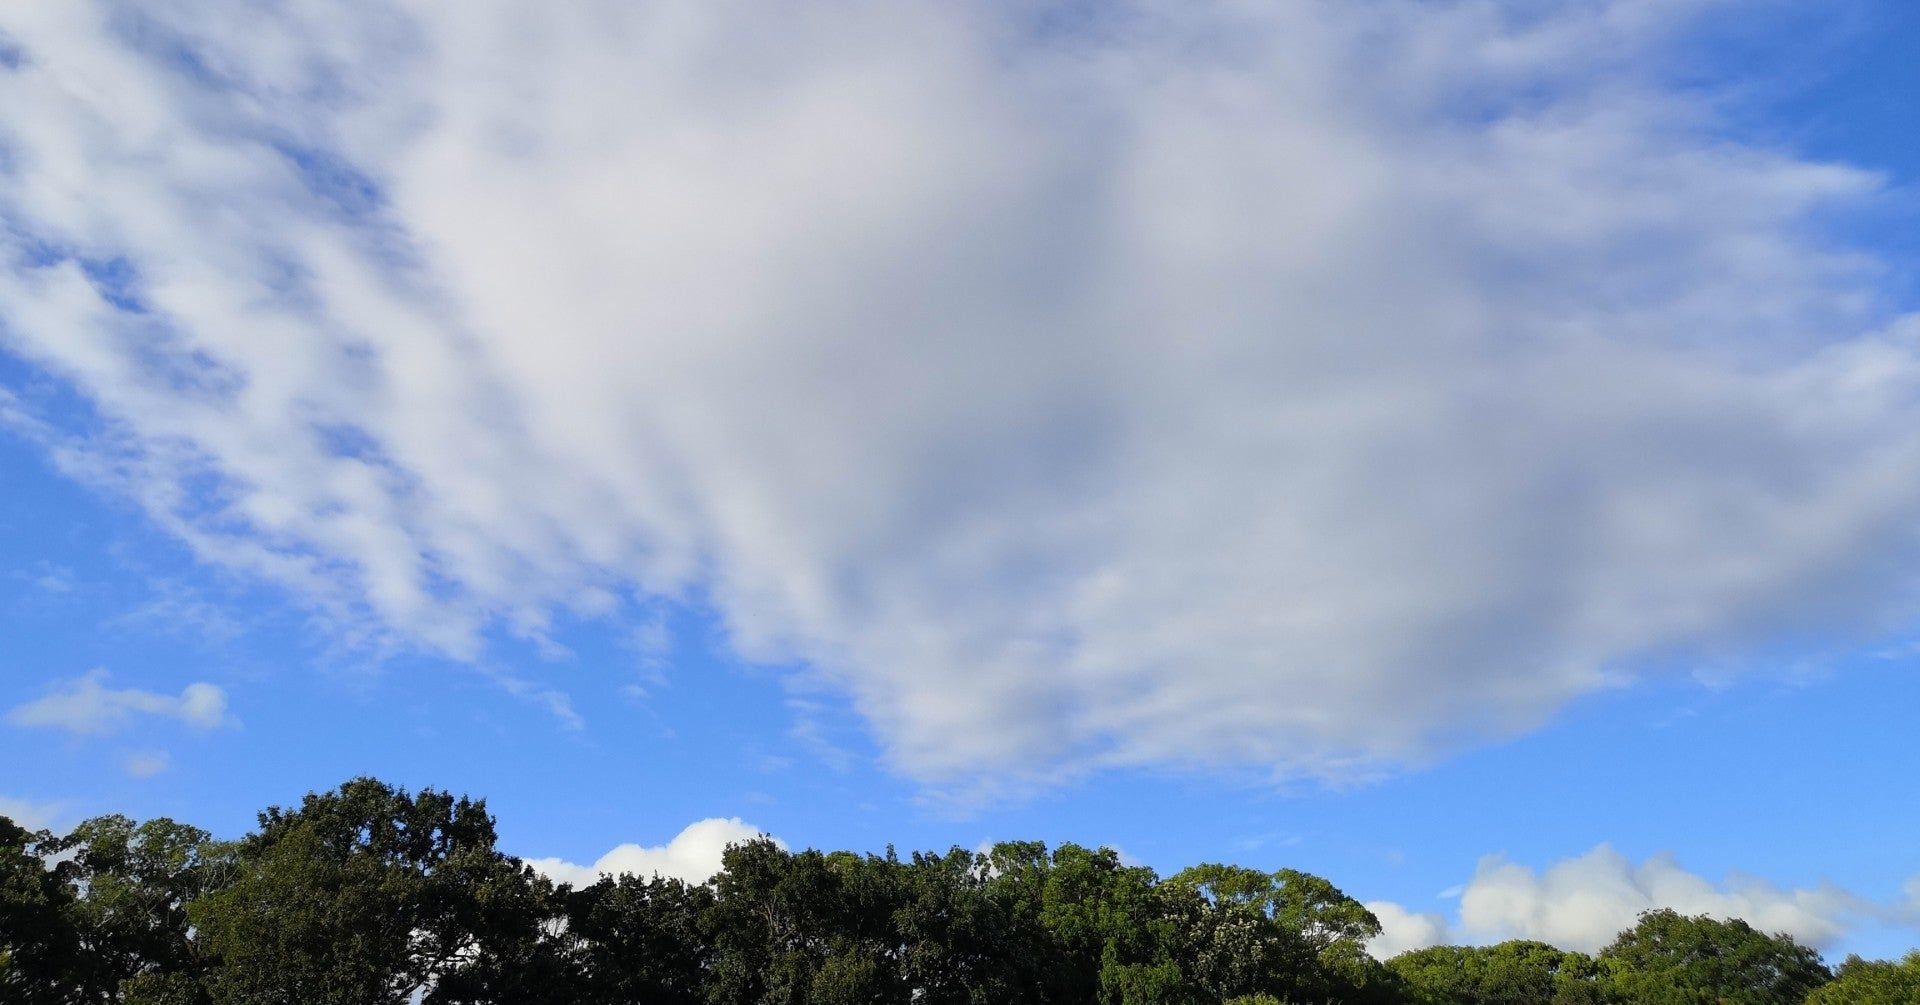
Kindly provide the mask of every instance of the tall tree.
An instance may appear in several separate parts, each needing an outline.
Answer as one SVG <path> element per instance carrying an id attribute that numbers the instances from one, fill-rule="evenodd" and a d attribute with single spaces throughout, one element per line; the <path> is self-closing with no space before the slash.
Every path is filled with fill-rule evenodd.
<path id="1" fill-rule="evenodd" d="M 711 954 L 700 923 L 714 905 L 713 893 L 707 885 L 690 885 L 675 879 L 623 876 L 603 879 L 580 890 L 561 890 L 562 916 L 555 940 L 560 945 L 567 996 L 563 1000 L 580 1005 L 619 1005 L 644 1002 L 653 1005 L 697 1005 L 705 999 L 705 977 Z"/>
<path id="2" fill-rule="evenodd" d="M 1196 937 L 1195 965 L 1202 983 L 1218 996 L 1261 994 L 1303 1001 L 1390 1002 L 1399 998 L 1398 978 L 1366 952 L 1366 942 L 1380 933 L 1379 921 L 1370 911 L 1324 878 L 1288 868 L 1269 873 L 1232 865 L 1209 863 L 1191 867 L 1169 878 L 1167 887 L 1197 894 L 1211 910 L 1191 927 Z"/>
<path id="3" fill-rule="evenodd" d="M 1070 843 L 1056 848 L 1044 867 L 1038 887 L 1040 921 L 1060 955 L 1053 971 L 1068 982 L 1064 987 L 1056 980 L 1052 1002 L 1096 1000 L 1106 1005 L 1138 1005 L 1192 1001 L 1194 989 L 1179 961 L 1184 941 L 1182 905 L 1165 891 L 1151 868 L 1125 865 L 1112 848 L 1090 849 Z"/>
<path id="4" fill-rule="evenodd" d="M 1016 887 L 995 883 L 989 856 L 954 847 L 943 855 L 915 853 L 905 868 L 902 896 L 894 918 L 903 949 L 901 973 L 917 1005 L 985 1005 L 996 1002 L 1038 1000 L 1046 962 L 1042 951 L 1048 937 L 1038 924 L 1038 905 L 1020 898 Z"/>
<path id="5" fill-rule="evenodd" d="M 483 803 L 429 789 L 414 795 L 362 777 L 325 794 L 309 795 L 298 809 L 271 808 L 260 817 L 260 829 L 240 844 L 232 883 L 190 906 L 190 916 L 207 951 L 221 962 L 208 984 L 219 1005 L 400 1005 L 420 993 L 429 1003 L 449 1000 L 450 977 L 497 954 L 512 955 L 537 937 L 546 910 L 529 870 L 497 850 L 494 824 Z"/>
<path id="6" fill-rule="evenodd" d="M 22 1005 L 62 1005 L 86 1001 L 82 945 L 72 909 L 75 894 L 67 879 L 68 870 L 50 866 L 45 854 L 53 840 L 45 831 L 28 831 L 9 818 L 0 815 L 0 1001 Z"/>
<path id="7" fill-rule="evenodd" d="M 1740 920 L 1720 921 L 1704 915 L 1687 917 L 1667 908 L 1644 913 L 1635 927 L 1623 933 L 1597 957 L 1606 982 L 1617 999 L 1635 1005 L 1797 1005 L 1833 976 L 1815 951 L 1782 934 L 1769 935 Z"/>
<path id="8" fill-rule="evenodd" d="M 214 842 L 206 831 L 164 818 L 138 823 L 117 814 L 87 819 L 56 844 L 68 875 L 82 893 L 71 908 L 89 958 L 88 968 L 97 998 L 112 1001 L 131 985 L 141 996 L 196 1001 L 202 963 L 190 934 L 188 904 L 225 884 L 231 867 L 231 847 Z"/>
<path id="9" fill-rule="evenodd" d="M 724 869 L 716 880 L 716 902 L 706 921 L 713 947 L 711 1001 L 724 1005 L 906 1001 L 907 993 L 903 969 L 904 947 L 893 920 L 905 894 L 897 859 L 846 853 L 787 852 L 765 838 L 732 847 L 724 855 Z"/>

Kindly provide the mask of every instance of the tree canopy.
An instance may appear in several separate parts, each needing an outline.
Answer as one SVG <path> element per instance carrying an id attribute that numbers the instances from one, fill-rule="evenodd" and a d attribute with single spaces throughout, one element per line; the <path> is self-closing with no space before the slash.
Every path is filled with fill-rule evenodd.
<path id="1" fill-rule="evenodd" d="M 1848 957 L 1837 971 L 1834 980 L 1811 993 L 1807 999 L 1807 1005 L 1920 1005 L 1920 951 L 1914 951 L 1898 962 L 1865 960 L 1857 956 Z"/>
<path id="2" fill-rule="evenodd" d="M 1833 977 L 1816 952 L 1784 935 L 1767 935 L 1743 921 L 1684 916 L 1670 909 L 1645 913 L 1637 926 L 1623 933 L 1597 957 L 1604 976 L 1619 1000 L 1636 1005 L 1780 1005 L 1804 1002 L 1808 995 Z"/>
<path id="3" fill-rule="evenodd" d="M 1920 1005 L 1920 952 L 1896 963 L 1850 959 L 1833 975 L 1811 948 L 1738 922 L 1652 911 L 1595 957 L 1529 941 L 1416 949 L 1381 964 L 1366 952 L 1381 924 L 1363 905 L 1321 876 L 1208 862 L 1164 878 L 1105 849 L 1023 842 L 906 855 L 787 850 L 765 838 L 730 847 L 709 883 L 621 875 L 578 888 L 550 882 L 501 849 L 484 802 L 430 789 L 413 793 L 364 777 L 260 814 L 255 831 L 229 843 L 174 820 L 97 816 L 63 836 L 27 830 L 0 816 L 0 1001 L 25 1005 L 860 1005 L 1713 1005 Z"/>

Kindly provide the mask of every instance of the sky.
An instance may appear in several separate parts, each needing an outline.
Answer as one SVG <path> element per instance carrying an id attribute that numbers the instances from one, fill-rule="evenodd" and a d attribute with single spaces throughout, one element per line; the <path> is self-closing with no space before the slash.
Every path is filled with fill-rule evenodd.
<path id="1" fill-rule="evenodd" d="M 1015 838 L 1104 844 L 1166 873 L 1202 860 L 1319 872 L 1373 907 L 1386 928 L 1374 951 L 1523 936 L 1591 950 L 1652 906 L 1742 917 L 1840 954 L 1890 955 L 1920 942 L 1915 645 L 1920 612 L 1920 101 L 1920 10 L 1901 0 L 1320 0 L 945 4 L 916 0 L 585 0 L 572 4 L 74 0 L 0 8 L 0 811 L 51 828 L 104 812 L 171 816 L 236 836 L 260 809 L 361 774 L 486 796 L 507 849 L 562 879 L 621 869 L 704 878 L 728 841 L 767 832 L 791 847 L 941 849 Z"/>

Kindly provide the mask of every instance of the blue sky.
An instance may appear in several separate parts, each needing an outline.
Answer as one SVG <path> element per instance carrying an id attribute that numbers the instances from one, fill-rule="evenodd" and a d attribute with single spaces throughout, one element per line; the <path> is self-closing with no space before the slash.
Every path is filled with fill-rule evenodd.
<path id="1" fill-rule="evenodd" d="M 1209 859 L 1314 870 L 1378 906 L 1398 942 L 1533 936 L 1582 947 L 1642 906 L 1741 913 L 1839 952 L 1895 953 L 1920 939 L 1920 863 L 1901 846 L 1920 825 L 1912 638 L 1920 508 L 1920 303 L 1913 280 L 1920 15 L 1905 4 L 1503 2 L 1128 8 L 1106 19 L 875 5 L 643 5 L 527 24 L 511 2 L 479 6 L 469 25 L 369 2 L 342 16 L 102 3 L 0 14 L 11 57 L 0 97 L 0 705 L 0 808 L 60 825 L 100 811 L 174 816 L 234 835 L 263 807 L 359 774 L 486 795 L 512 853 L 588 865 L 621 843 L 662 847 L 694 821 L 737 817 L 796 846 L 938 848 L 1018 837 L 1110 844 L 1161 870 Z"/>

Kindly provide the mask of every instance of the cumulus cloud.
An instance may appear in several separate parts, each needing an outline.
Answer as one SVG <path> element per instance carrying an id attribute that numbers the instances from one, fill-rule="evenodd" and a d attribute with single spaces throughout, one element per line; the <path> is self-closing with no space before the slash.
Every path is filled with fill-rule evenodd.
<path id="1" fill-rule="evenodd" d="M 591 865 L 581 865 L 554 858 L 530 859 L 527 864 L 550 879 L 579 887 L 592 884 L 601 877 L 630 874 L 644 878 L 656 875 L 692 883 L 704 883 L 721 869 L 723 852 L 728 846 L 768 835 L 738 818 L 709 818 L 689 825 L 665 845 L 646 847 L 630 843 L 615 847 Z M 773 839 L 782 848 L 786 847 L 783 842 Z"/>
<path id="2" fill-rule="evenodd" d="M 1636 864 L 1610 846 L 1604 844 L 1539 871 L 1497 855 L 1482 858 L 1471 881 L 1462 888 L 1455 920 L 1435 913 L 1415 913 L 1393 902 L 1368 903 L 1382 923 L 1382 934 L 1368 948 L 1382 959 L 1406 950 L 1441 943 L 1489 943 L 1513 939 L 1531 939 L 1586 952 L 1599 951 L 1647 910 L 1670 908 L 1683 914 L 1742 919 L 1764 931 L 1785 933 L 1815 948 L 1830 949 L 1863 923 L 1894 924 L 1920 929 L 1920 911 L 1912 900 L 1881 903 L 1831 884 L 1787 889 L 1753 876 L 1733 873 L 1718 883 L 1684 868 L 1671 855 L 1659 854 Z"/>
<path id="3" fill-rule="evenodd" d="M 1384 901 L 1371 901 L 1364 904 L 1380 922 L 1380 934 L 1367 943 L 1367 951 L 1377 959 L 1386 960 L 1407 951 L 1451 942 L 1450 927 L 1445 917 L 1437 913 L 1414 912 L 1394 902 Z"/>
<path id="4" fill-rule="evenodd" d="M 71 386 L 90 414 L 14 401 L 3 413 L 75 475 L 129 494 L 206 560 L 284 584 L 352 637 L 477 658 L 492 630 L 545 638 L 556 612 L 633 618 L 660 597 L 710 602 L 741 656 L 796 665 L 847 694 L 900 768 L 926 780 L 1047 779 L 1109 765 L 1247 766 L 1287 774 L 1353 777 L 1536 725 L 1569 700 L 1685 654 L 1751 655 L 1784 640 L 1863 638 L 1908 627 L 1920 551 L 1920 327 L 1888 306 L 1881 261 L 1822 238 L 1830 214 L 1869 207 L 1880 182 L 1864 172 L 1739 143 L 1715 127 L 1712 94 L 1660 78 L 1666 47 L 1713 15 L 1707 0 L 1179 3 L 949 5 L 931 0 L 383 3 L 128 5 L 81 0 L 0 11 L 15 57 L 0 73 L 0 343 Z"/>
<path id="5" fill-rule="evenodd" d="M 137 717 L 146 716 L 173 719 L 195 730 L 211 730 L 228 722 L 226 692 L 219 686 L 203 682 L 190 683 L 176 697 L 134 688 L 114 689 L 107 686 L 108 672 L 97 669 L 78 678 L 55 685 L 43 696 L 15 707 L 6 714 L 7 721 L 18 726 L 60 729 L 78 735 L 107 735 L 121 731 Z"/>

